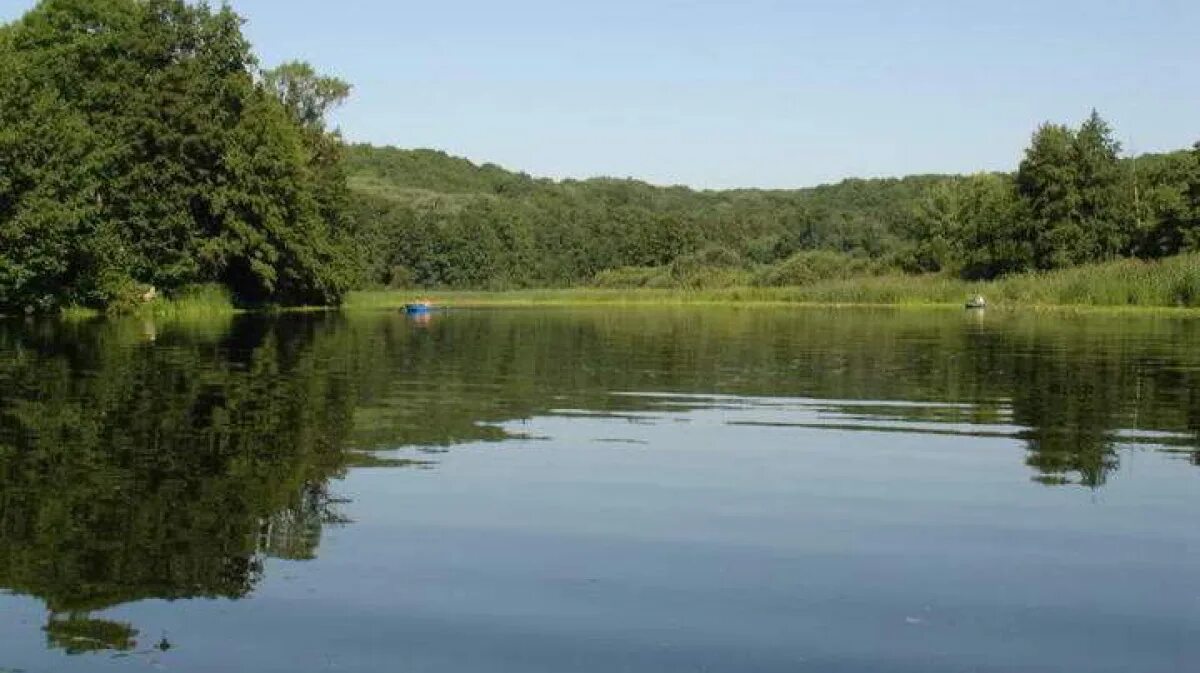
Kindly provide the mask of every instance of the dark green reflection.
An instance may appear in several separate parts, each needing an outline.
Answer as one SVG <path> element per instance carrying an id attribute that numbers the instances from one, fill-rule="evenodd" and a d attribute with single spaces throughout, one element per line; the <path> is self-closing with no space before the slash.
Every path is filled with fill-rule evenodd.
<path id="1" fill-rule="evenodd" d="M 507 438 L 495 424 L 568 410 L 601 413 L 670 409 L 681 402 L 615 392 L 691 393 L 806 398 L 837 419 L 822 425 L 832 432 L 875 430 L 1011 436 L 1025 443 L 1034 480 L 1100 488 L 1120 465 L 1120 446 L 1137 443 L 1178 452 L 1181 465 L 1200 462 L 1200 321 L 1167 317 L 965 316 L 957 312 L 768 309 L 655 309 L 450 312 L 420 324 L 395 313 L 325 314 L 241 318 L 219 325 L 163 326 L 132 321 L 79 324 L 0 322 L 0 587 L 44 599 L 50 614 L 45 630 L 49 645 L 71 652 L 135 647 L 136 626 L 97 620 L 95 611 L 144 598 L 242 597 L 261 579 L 266 558 L 309 559 L 316 556 L 324 527 L 345 521 L 330 483 L 352 466 L 413 464 L 377 451 L 406 446 L 432 451 L 461 442 Z"/>
<path id="2" fill-rule="evenodd" d="M 51 616 L 45 630 L 49 643 L 75 653 L 99 648 L 130 649 L 137 633 L 129 626 L 88 619 L 89 612 L 144 598 L 241 597 L 260 579 L 265 557 L 305 559 L 314 557 L 324 525 L 341 521 L 328 481 L 362 458 L 345 450 L 356 406 L 354 361 L 334 356 L 336 327 L 320 321 L 243 320 L 229 328 L 159 330 L 135 323 L 66 326 L 5 324 L 0 330 L 0 488 L 0 586 L 44 599 Z"/>
<path id="3" fill-rule="evenodd" d="M 840 411 L 869 430 L 883 421 L 901 422 L 903 431 L 930 431 L 929 422 L 955 426 L 940 432 L 995 434 L 994 426 L 1026 442 L 1035 480 L 1049 484 L 1103 485 L 1119 464 L 1119 446 L 1145 444 L 1169 449 L 1195 461 L 1200 427 L 1200 320 L 1163 316 L 982 315 L 954 312 L 781 309 L 621 309 L 462 312 L 442 316 L 426 325 L 413 325 L 383 314 L 354 317 L 346 328 L 377 339 L 389 367 L 374 372 L 400 381 L 377 385 L 359 416 L 379 424 L 376 442 L 386 443 L 402 427 L 405 438 L 431 445 L 495 436 L 478 422 L 523 418 L 561 408 L 606 411 L 648 409 L 652 404 L 644 398 L 611 395 L 619 390 L 818 398 L 833 409 L 839 400 L 858 401 Z M 863 400 L 951 403 L 962 406 L 861 404 Z M 1171 433 L 1169 437 L 1147 436 L 1137 430 Z M 371 434 L 365 423 L 356 431 Z"/>

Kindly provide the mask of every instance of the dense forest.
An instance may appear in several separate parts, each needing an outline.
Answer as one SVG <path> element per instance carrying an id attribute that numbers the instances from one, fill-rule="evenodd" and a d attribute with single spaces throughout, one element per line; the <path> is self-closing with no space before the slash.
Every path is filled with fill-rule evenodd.
<path id="1" fill-rule="evenodd" d="M 972 279 L 993 278 L 1007 273 L 1058 268 L 1125 257 L 1157 258 L 1200 249 L 1200 150 L 1122 158 L 1111 128 L 1094 112 L 1078 129 L 1050 123 L 1038 129 L 1015 174 L 927 175 L 893 179 L 855 179 L 809 189 L 702 191 L 613 179 L 550 181 L 471 162 L 435 151 L 351 146 L 345 155 L 357 216 L 371 242 L 362 248 L 371 284 L 502 288 L 590 283 L 629 286 L 791 285 L 836 276 L 888 273 L 948 273 Z"/>
<path id="2" fill-rule="evenodd" d="M 709 191 L 655 186 L 631 179 L 547 180 L 430 151 L 346 145 L 325 118 L 350 92 L 349 85 L 298 62 L 262 68 L 241 31 L 242 19 L 231 10 L 177 0 L 44 0 L 21 19 L 0 27 L 0 312 L 55 310 L 71 305 L 125 309 L 159 292 L 172 296 L 198 284 L 221 283 L 243 304 L 337 304 L 352 287 L 508 288 L 589 285 L 633 287 L 764 285 L 799 285 L 826 278 L 891 273 L 937 273 L 977 279 L 1128 257 L 1157 258 L 1200 249 L 1200 149 L 1124 158 L 1111 127 L 1095 112 L 1077 127 L 1048 123 L 1038 128 L 1014 173 L 848 180 L 810 189 Z"/>

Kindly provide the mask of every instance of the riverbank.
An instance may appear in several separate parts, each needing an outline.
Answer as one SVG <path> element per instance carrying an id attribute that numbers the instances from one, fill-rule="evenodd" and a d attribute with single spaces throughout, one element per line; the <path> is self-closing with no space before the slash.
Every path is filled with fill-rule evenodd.
<path id="1" fill-rule="evenodd" d="M 971 282 L 944 275 L 884 275 L 820 281 L 804 285 L 779 287 L 671 288 L 641 288 L 615 289 L 590 287 L 496 291 L 416 290 L 364 290 L 349 293 L 342 308 L 349 311 L 396 309 L 422 297 L 440 305 L 458 307 L 580 306 L 593 305 L 782 305 L 962 307 L 968 298 L 980 293 L 994 309 L 1073 309 L 1200 310 L 1200 254 L 1189 254 L 1152 262 L 1126 260 L 1048 272 L 1019 274 L 993 281 Z M 203 319 L 251 311 L 287 311 L 330 310 L 326 307 L 238 309 L 228 291 L 214 284 L 189 288 L 175 297 L 161 298 L 133 309 L 129 314 L 164 319 Z M 79 320 L 98 317 L 103 313 L 91 308 L 68 307 L 62 310 L 63 318 Z"/>
<path id="2" fill-rule="evenodd" d="M 652 305 L 709 304 L 782 304 L 925 306 L 963 306 L 968 297 L 981 293 L 992 308 L 1109 307 L 1169 309 L 1200 308 L 1200 254 L 1189 254 L 1154 262 L 1127 260 L 1049 272 L 1020 274 L 993 281 L 970 282 L 943 275 L 890 275 L 823 281 L 801 286 L 777 287 L 736 287 L 713 289 L 614 289 L 580 288 L 501 291 L 494 292 L 381 290 L 353 292 L 346 299 L 347 310 L 398 308 L 419 297 L 427 297 L 436 303 L 460 307 L 491 306 Z"/>

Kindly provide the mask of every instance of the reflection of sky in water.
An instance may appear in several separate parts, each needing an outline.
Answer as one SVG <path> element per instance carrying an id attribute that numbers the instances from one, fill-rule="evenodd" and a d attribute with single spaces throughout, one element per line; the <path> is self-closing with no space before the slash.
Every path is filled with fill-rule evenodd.
<path id="1" fill-rule="evenodd" d="M 498 670 L 766 670 L 1056 670 L 1173 671 L 1198 651 L 1188 632 L 1194 618 L 1194 520 L 1177 505 L 1195 500 L 1194 477 L 1155 453 L 1129 453 L 1124 469 L 1132 476 L 1112 480 L 1101 493 L 1030 483 L 1019 440 L 1002 436 L 965 437 L 914 432 L 856 432 L 792 425 L 730 425 L 728 419 L 754 406 L 744 399 L 735 404 L 628 416 L 549 415 L 510 426 L 535 438 L 464 446 L 441 455 L 435 471 L 357 470 L 335 487 L 354 496 L 345 513 L 355 523 L 329 531 L 316 563 L 274 561 L 250 601 L 143 602 L 104 613 L 178 635 L 179 650 L 151 657 L 191 671 L 238 657 L 248 670 L 287 671 L 321 661 L 331 670 Z M 121 670 L 125 660 L 92 657 L 55 670 Z M 40 614 L 23 600 L 29 624 L 8 652 L 29 651 Z M 773 401 L 763 415 L 796 412 Z"/>

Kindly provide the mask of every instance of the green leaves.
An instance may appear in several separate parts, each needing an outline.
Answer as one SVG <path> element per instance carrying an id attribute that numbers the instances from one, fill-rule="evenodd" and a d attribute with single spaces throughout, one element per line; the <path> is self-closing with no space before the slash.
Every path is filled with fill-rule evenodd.
<path id="1" fill-rule="evenodd" d="M 1036 132 L 1017 173 L 1018 190 L 1028 204 L 1036 225 L 1032 230 L 1035 267 L 1044 269 L 1057 268 L 1115 257 L 1129 250 L 1129 223 L 1121 205 L 1125 199 L 1119 156 L 1120 146 L 1113 138 L 1110 126 L 1094 111 L 1077 131 L 1063 125 L 1045 124 Z"/>
<path id="2" fill-rule="evenodd" d="M 294 63 L 280 70 L 299 82 L 298 67 L 317 84 L 296 89 L 309 97 L 301 119 L 278 90 L 256 81 L 255 58 L 240 31 L 241 19 L 226 7 L 218 10 L 177 0 L 45 0 L 23 18 L 0 31 L 0 223 L 0 310 L 47 309 L 68 303 L 109 304 L 116 289 L 146 283 L 170 293 L 194 283 L 223 281 L 245 302 L 337 303 L 351 280 L 343 259 L 348 253 L 338 231 L 344 218 L 346 182 L 340 168 L 340 139 L 323 131 L 321 114 L 349 89 Z"/>
<path id="3" fill-rule="evenodd" d="M 907 269 L 922 271 L 951 270 L 969 278 L 986 278 L 1031 269 L 1051 269 L 1127 256 L 1161 257 L 1197 249 L 1197 212 L 1189 203 L 1189 184 L 1195 184 L 1200 162 L 1200 151 L 1120 159 L 1120 148 L 1109 125 L 1094 111 L 1078 130 L 1059 124 L 1045 124 L 1038 129 L 1013 180 L 1003 175 L 984 175 L 954 179 L 932 186 L 914 212 L 908 228 L 909 250 L 902 258 Z"/>
<path id="4" fill-rule="evenodd" d="M 327 112 L 332 108 L 342 103 L 349 95 L 351 88 L 349 84 L 337 78 L 318 75 L 308 62 L 292 61 L 263 72 L 262 78 L 265 88 L 277 97 L 300 123 L 308 127 L 319 129 L 323 127 Z"/>

